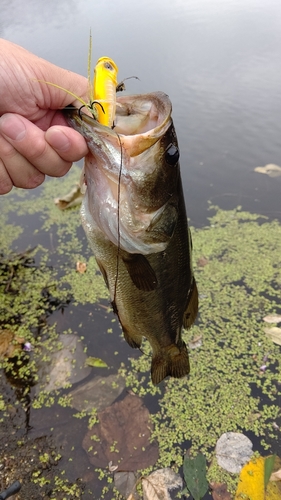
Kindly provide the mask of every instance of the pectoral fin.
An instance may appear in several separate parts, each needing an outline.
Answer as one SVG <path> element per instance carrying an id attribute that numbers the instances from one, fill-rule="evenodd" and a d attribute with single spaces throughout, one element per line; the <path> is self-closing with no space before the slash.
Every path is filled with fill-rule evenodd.
<path id="1" fill-rule="evenodd" d="M 168 241 L 172 238 L 178 219 L 178 210 L 176 206 L 172 204 L 166 204 L 164 208 L 161 212 L 154 216 L 149 225 L 145 233 L 144 241 L 149 243 L 158 242 L 163 242 Z"/>
<path id="2" fill-rule="evenodd" d="M 198 309 L 198 291 L 195 279 L 193 277 L 193 281 L 189 296 L 187 307 L 184 314 L 183 322 L 183 326 L 187 329 L 191 327 L 195 320 L 197 315 Z"/>
<path id="3" fill-rule="evenodd" d="M 157 278 L 155 272 L 146 258 L 146 257 L 141 254 L 127 254 L 122 256 L 122 258 L 130 277 L 137 288 L 144 291 L 150 291 L 154 290 L 157 286 Z"/>

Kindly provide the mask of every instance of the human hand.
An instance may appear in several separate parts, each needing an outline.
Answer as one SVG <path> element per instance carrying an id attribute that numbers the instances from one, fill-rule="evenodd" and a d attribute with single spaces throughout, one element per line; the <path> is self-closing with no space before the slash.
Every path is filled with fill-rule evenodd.
<path id="1" fill-rule="evenodd" d="M 87 100 L 88 82 L 86 78 L 56 66 L 43 59 L 8 41 L 0 39 L 0 148 L 0 194 L 8 193 L 14 186 L 25 188 L 35 188 L 43 182 L 46 175 L 58 177 L 63 176 L 69 169 L 73 161 L 77 161 L 87 154 L 88 150 L 85 140 L 79 133 L 68 127 L 61 110 L 66 106 L 72 104 L 79 107 L 80 103 L 67 93 L 57 88 L 37 81 L 38 80 L 50 81 L 69 90 L 78 96 Z"/>

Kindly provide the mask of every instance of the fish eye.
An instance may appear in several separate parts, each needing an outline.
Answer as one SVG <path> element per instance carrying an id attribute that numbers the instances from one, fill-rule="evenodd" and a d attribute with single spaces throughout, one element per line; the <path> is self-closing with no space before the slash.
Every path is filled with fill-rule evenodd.
<path id="1" fill-rule="evenodd" d="M 179 151 L 177 147 L 174 144 L 170 143 L 165 152 L 165 159 L 167 163 L 171 166 L 175 166 L 178 162 L 179 158 Z"/>
<path id="2" fill-rule="evenodd" d="M 105 62 L 104 65 L 105 68 L 111 71 L 113 71 L 113 67 L 109 62 Z"/>

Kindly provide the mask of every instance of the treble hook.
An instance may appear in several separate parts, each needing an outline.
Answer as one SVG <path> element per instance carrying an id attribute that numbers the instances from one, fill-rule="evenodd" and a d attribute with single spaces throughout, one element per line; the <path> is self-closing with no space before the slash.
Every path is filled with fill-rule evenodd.
<path id="1" fill-rule="evenodd" d="M 141 80 L 136 76 L 130 76 L 132 77 L 128 77 L 124 79 L 119 83 L 117 84 L 116 88 L 116 92 L 118 92 L 126 90 L 126 88 L 124 82 L 125 81 L 129 79 L 135 78 L 136 79 Z"/>
<path id="2" fill-rule="evenodd" d="M 100 106 L 104 114 L 105 114 L 105 112 L 104 108 L 100 102 L 98 101 L 92 101 L 89 105 L 83 104 L 78 110 L 79 117 L 82 119 L 81 112 L 81 110 L 85 107 L 92 110 L 93 112 L 93 116 L 96 120 L 95 114 L 94 116 L 94 111 L 93 106 L 97 104 Z"/>

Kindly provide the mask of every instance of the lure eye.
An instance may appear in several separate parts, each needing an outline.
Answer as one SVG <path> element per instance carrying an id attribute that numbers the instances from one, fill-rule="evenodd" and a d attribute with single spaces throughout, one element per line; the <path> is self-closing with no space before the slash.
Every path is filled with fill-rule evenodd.
<path id="1" fill-rule="evenodd" d="M 179 151 L 177 147 L 173 144 L 171 143 L 167 148 L 165 152 L 165 159 L 167 163 L 171 166 L 175 166 L 178 162 L 179 158 Z"/>
<path id="2" fill-rule="evenodd" d="M 105 62 L 104 65 L 105 68 L 111 71 L 115 70 L 114 69 L 112 65 L 108 62 Z"/>

